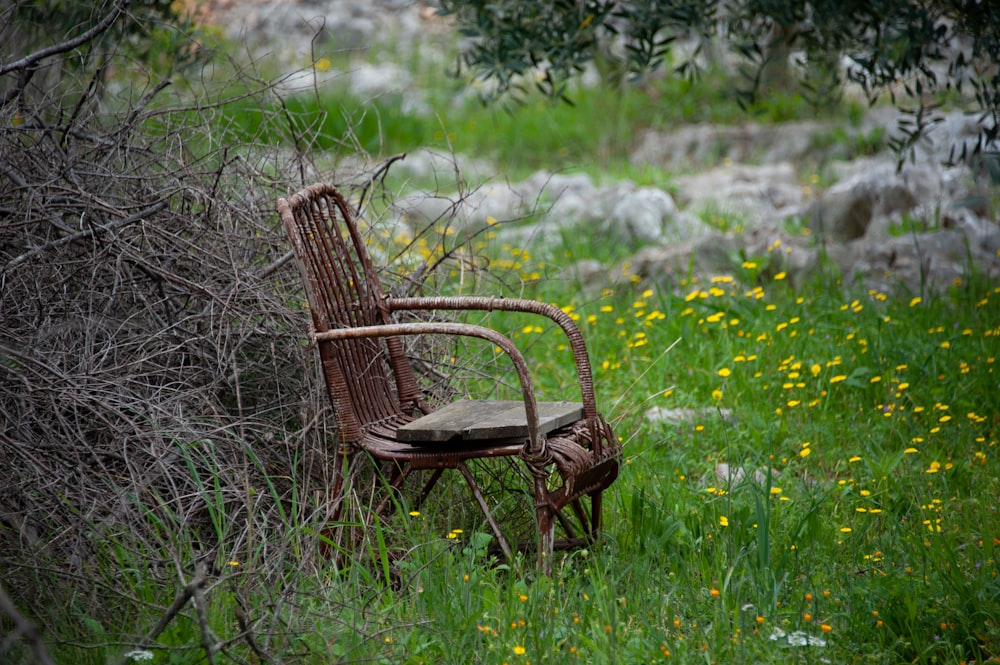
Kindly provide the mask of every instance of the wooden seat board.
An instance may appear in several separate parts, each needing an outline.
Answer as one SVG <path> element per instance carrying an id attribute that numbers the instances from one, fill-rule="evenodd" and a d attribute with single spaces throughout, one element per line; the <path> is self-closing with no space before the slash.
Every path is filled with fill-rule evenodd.
<path id="1" fill-rule="evenodd" d="M 524 438 L 528 435 L 527 419 L 523 402 L 502 400 L 460 400 L 422 417 L 397 429 L 397 440 L 410 443 L 437 443 L 451 441 L 471 441 L 493 439 Z M 572 402 L 538 402 L 539 429 L 540 433 L 548 433 L 583 417 L 583 404 Z"/>

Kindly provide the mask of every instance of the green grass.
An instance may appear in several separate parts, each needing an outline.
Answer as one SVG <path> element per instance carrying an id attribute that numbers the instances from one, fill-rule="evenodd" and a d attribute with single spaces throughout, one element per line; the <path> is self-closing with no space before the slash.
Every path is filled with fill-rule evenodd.
<path id="1" fill-rule="evenodd" d="M 553 581 L 488 565 L 474 554 L 477 535 L 465 532 L 453 540 L 445 527 L 416 539 L 404 565 L 415 574 L 384 608 L 400 625 L 364 655 L 396 662 L 662 662 L 667 652 L 676 662 L 981 662 L 1000 655 L 1000 582 L 997 578 L 998 493 L 998 370 L 1000 289 L 973 283 L 957 286 L 950 297 L 932 300 L 870 293 L 845 296 L 821 282 L 794 293 L 782 280 L 752 287 L 725 281 L 689 284 L 680 295 L 648 291 L 580 300 L 572 284 L 539 281 L 536 295 L 570 308 L 588 336 L 602 403 L 627 441 L 625 467 L 608 500 L 607 541 L 592 550 L 558 556 Z M 553 331 L 503 320 L 550 378 L 539 385 L 547 394 L 567 396 L 568 354 Z M 651 406 L 692 408 L 701 414 L 688 424 L 669 425 L 646 421 L 641 414 Z M 728 481 L 715 475 L 718 463 L 761 472 L 761 482 Z M 723 422 L 717 408 L 732 410 L 736 422 Z M 813 640 L 812 646 L 793 646 L 788 639 Z"/>
<path id="2" fill-rule="evenodd" d="M 600 395 L 627 444 L 624 474 L 610 493 L 607 541 L 596 549 L 558 559 L 554 581 L 515 576 L 483 565 L 458 545 L 448 547 L 445 533 L 419 547 L 436 553 L 395 607 L 400 622 L 418 615 L 431 623 L 379 648 L 393 660 L 463 662 L 455 653 L 477 653 L 476 662 L 660 662 L 667 651 L 679 662 L 970 662 L 998 656 L 1000 596 L 996 556 L 1000 519 L 992 497 L 997 496 L 997 327 L 1000 290 L 965 284 L 949 299 L 916 302 L 876 293 L 845 297 L 819 284 L 795 294 L 780 280 L 756 289 L 724 282 L 690 285 L 687 294 L 639 293 L 577 302 L 569 285 L 547 283 L 538 295 L 573 308 L 590 341 Z M 540 388 L 556 395 L 569 375 L 557 337 L 512 323 L 514 337 L 536 353 L 538 366 L 552 366 L 554 379 Z M 650 406 L 703 409 L 696 421 L 678 426 L 646 422 L 641 413 Z M 762 483 L 729 482 L 716 476 L 717 463 L 763 472 Z M 824 641 L 825 646 L 791 646 L 787 636 Z M 722 422 L 715 407 L 733 410 L 736 424 Z M 661 358 L 662 351 L 679 338 L 680 344 Z"/>
<path id="3" fill-rule="evenodd" d="M 968 663 L 1000 658 L 1000 580 L 997 576 L 1000 524 L 999 389 L 1000 289 L 970 280 L 942 298 L 894 297 L 876 292 L 844 295 L 834 283 L 818 282 L 794 291 L 782 280 L 754 284 L 748 272 L 745 285 L 726 278 L 685 284 L 678 294 L 646 289 L 584 297 L 576 285 L 553 278 L 527 282 L 527 294 L 557 303 L 573 313 L 589 341 L 600 402 L 626 444 L 622 475 L 606 497 L 606 539 L 592 549 L 557 554 L 552 580 L 534 575 L 530 559 L 510 566 L 487 555 L 488 530 L 447 498 L 414 515 L 402 504 L 396 516 L 375 525 L 355 561 L 304 575 L 288 560 L 290 605 L 278 613 L 280 634 L 268 647 L 284 662 L 489 663 L 604 663 L 707 662 Z M 546 396 L 573 398 L 570 355 L 550 326 L 511 316 L 496 319 L 528 353 Z M 274 569 L 260 558 L 223 574 L 209 600 L 213 631 L 233 639 L 235 596 L 243 588 L 251 614 L 277 597 L 255 585 L 254 567 Z M 196 621 L 189 616 L 164 634 L 154 662 L 204 663 Z M 555 273 L 557 266 L 512 248 L 490 248 L 497 271 L 516 262 L 521 273 Z M 697 417 L 681 425 L 650 422 L 642 414 L 652 407 L 695 409 Z M 153 601 L 143 576 L 119 578 L 149 603 L 148 624 L 171 598 Z M 761 473 L 759 482 L 718 477 L 719 463 Z M 88 620 L 89 634 L 76 642 L 110 640 L 108 623 Z M 240 640 L 227 646 L 234 657 L 250 657 Z M 195 479 L 210 503 L 220 491 Z M 162 529 L 165 538 L 181 521 L 172 518 Z M 97 651 L 88 662 L 102 662 L 108 651 Z M 721 419 L 719 409 L 732 411 L 733 421 Z M 58 652 L 86 658 L 74 647 Z M 141 635 L 141 616 L 130 629 Z"/>

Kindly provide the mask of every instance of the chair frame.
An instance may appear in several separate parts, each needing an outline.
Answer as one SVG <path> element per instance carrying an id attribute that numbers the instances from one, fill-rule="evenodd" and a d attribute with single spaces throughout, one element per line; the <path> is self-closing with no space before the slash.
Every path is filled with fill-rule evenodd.
<path id="1" fill-rule="evenodd" d="M 363 450 L 375 459 L 391 463 L 390 485 L 397 490 L 413 470 L 434 469 L 417 500 L 424 500 L 445 469 L 458 469 L 486 518 L 505 557 L 512 558 L 514 552 L 466 464 L 467 460 L 518 455 L 524 462 L 533 480 L 539 568 L 550 575 L 553 549 L 593 543 L 600 535 L 602 493 L 617 477 L 622 446 L 597 409 L 592 374 L 584 339 L 572 319 L 558 307 L 533 300 L 490 297 L 394 297 L 384 292 L 351 207 L 337 188 L 320 182 L 277 202 L 277 210 L 290 240 L 305 287 L 312 319 L 310 338 L 318 351 L 329 395 L 334 409 L 343 463 L 338 468 L 333 491 L 336 523 L 344 502 L 345 481 L 353 455 Z M 484 339 L 502 350 L 510 360 L 519 380 L 528 426 L 527 437 L 472 442 L 456 446 L 453 442 L 412 444 L 396 441 L 396 429 L 430 412 L 405 351 L 403 338 L 414 335 L 464 336 Z M 435 312 L 445 310 L 506 311 L 542 315 L 557 324 L 566 336 L 576 365 L 583 415 L 580 419 L 546 435 L 538 429 L 538 404 L 525 357 L 508 337 L 486 326 L 436 321 L 397 323 L 393 315 L 402 312 Z M 583 529 L 578 536 L 561 511 L 569 505 Z M 557 544 L 554 539 L 555 519 L 563 525 L 568 537 Z M 561 476 L 562 484 L 549 490 L 554 470 Z M 590 516 L 581 504 L 582 497 L 590 497 Z"/>

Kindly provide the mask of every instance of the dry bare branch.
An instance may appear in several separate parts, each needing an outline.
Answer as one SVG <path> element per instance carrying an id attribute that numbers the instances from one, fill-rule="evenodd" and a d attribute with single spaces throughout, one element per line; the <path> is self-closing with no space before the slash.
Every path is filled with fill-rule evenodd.
<path id="1" fill-rule="evenodd" d="M 130 0 L 118 0 L 111 10 L 96 24 L 76 37 L 54 45 L 36 51 L 20 59 L 6 65 L 0 64 L 0 76 L 19 70 L 29 69 L 49 57 L 67 52 L 91 41 L 109 29 L 123 14 Z"/>
<path id="2" fill-rule="evenodd" d="M 14 623 L 14 630 L 6 636 L 0 646 L 0 657 L 9 652 L 15 640 L 22 636 L 28 642 L 35 659 L 42 665 L 55 665 L 55 662 L 49 654 L 34 624 L 23 617 L 1 585 L 0 588 L 0 611 Z"/>

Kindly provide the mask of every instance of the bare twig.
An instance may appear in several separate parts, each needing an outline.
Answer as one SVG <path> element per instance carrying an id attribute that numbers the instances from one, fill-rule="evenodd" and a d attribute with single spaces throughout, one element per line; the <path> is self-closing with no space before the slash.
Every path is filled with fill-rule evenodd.
<path id="1" fill-rule="evenodd" d="M 369 176 L 362 190 L 358 200 L 357 207 L 360 210 L 364 208 L 364 200 L 367 194 L 376 181 L 383 182 L 391 166 L 397 161 L 405 159 L 407 153 L 402 153 L 392 156 L 382 162 Z"/>
<path id="2" fill-rule="evenodd" d="M 2 586 L 0 586 L 0 611 L 14 623 L 14 630 L 6 636 L 0 646 L 0 656 L 8 653 L 16 639 L 21 635 L 27 641 L 36 660 L 42 665 L 55 665 L 55 662 L 49 654 L 34 624 L 21 615 L 14 603 L 6 593 Z"/>
<path id="3" fill-rule="evenodd" d="M 315 571 L 315 533 L 324 521 L 337 455 L 329 402 L 316 387 L 322 378 L 298 341 L 310 315 L 301 309 L 300 283 L 274 211 L 274 199 L 317 170 L 310 162 L 314 146 L 276 99 L 273 85 L 240 68 L 227 99 L 194 97 L 169 108 L 153 102 L 169 81 L 153 85 L 125 111 L 107 116 L 86 89 L 93 71 L 74 71 L 80 78 L 17 100 L 23 122 L 0 131 L 0 347 L 0 466 L 18 473 L 0 474 L 0 569 L 23 607 L 54 608 L 65 596 L 79 598 L 79 611 L 103 620 L 123 607 L 155 625 L 136 647 L 155 643 L 179 615 L 200 623 L 202 638 L 191 645 L 219 663 L 237 649 L 262 662 L 280 662 L 284 633 L 301 630 L 301 590 L 292 583 Z M 238 578 L 238 629 L 209 621 L 214 599 L 203 569 L 167 576 L 170 561 L 218 560 L 220 552 L 253 566 L 253 574 Z M 296 152 L 251 138 L 217 150 L 220 107 L 240 99 L 255 99 L 263 111 L 261 138 L 298 132 Z M 352 467 L 354 512 L 364 512 L 376 487 L 374 465 Z M 107 581 L 123 579 L 122 562 L 174 602 L 165 608 L 142 599 L 148 595 Z M 25 81 L 56 51 L 41 51 L 5 69 Z M 364 203 L 377 196 L 393 157 L 362 182 Z M 446 377 L 427 371 L 427 383 L 444 384 Z M 82 639 L 79 648 L 94 648 L 98 640 Z M 107 66 L 122 70 L 120 59 Z"/>
<path id="4" fill-rule="evenodd" d="M 13 170 L 10 165 L 5 161 L 0 161 L 0 171 L 16 184 L 17 186 L 25 189 L 29 186 L 26 180 Z"/>
<path id="5" fill-rule="evenodd" d="M 256 641 L 250 617 L 247 608 L 248 603 L 246 603 L 238 589 L 233 584 L 235 602 L 234 611 L 241 633 L 251 650 L 262 663 L 270 663 L 274 660 Z"/>
<path id="6" fill-rule="evenodd" d="M 128 117 L 124 124 L 130 128 L 132 126 L 155 96 L 172 83 L 171 79 L 164 79 L 158 83 L 145 93 L 136 105 L 131 109 Z"/>
<path id="7" fill-rule="evenodd" d="M 209 625 L 207 609 L 204 597 L 203 585 L 205 576 L 205 564 L 201 561 L 198 565 L 197 577 L 201 579 L 201 582 L 193 587 L 193 601 L 197 616 L 202 642 L 202 646 L 205 652 L 207 661 L 210 665 L 214 665 L 215 661 L 215 654 L 218 648 L 218 641 Z"/>
<path id="8" fill-rule="evenodd" d="M 161 200 L 152 206 L 111 224 L 89 228 L 58 239 L 36 247 L 16 257 L 9 262 L 0 270 L 0 274 L 8 272 L 20 264 L 38 254 L 92 236 L 96 231 L 105 232 L 117 229 L 144 220 L 168 206 L 168 200 Z"/>
<path id="9" fill-rule="evenodd" d="M 90 29 L 71 39 L 39 50 L 14 62 L 4 65 L 0 65 L 0 77 L 12 71 L 30 68 L 46 58 L 72 50 L 90 41 L 110 28 L 123 13 L 130 0 L 118 0 L 107 15 Z"/>
<path id="10" fill-rule="evenodd" d="M 195 576 L 189 581 L 185 585 L 164 614 L 160 618 L 157 623 L 143 638 L 140 643 L 141 647 L 150 647 L 160 635 L 201 588 L 206 580 L 206 572 L 203 565 L 199 565 L 196 569 Z"/>

